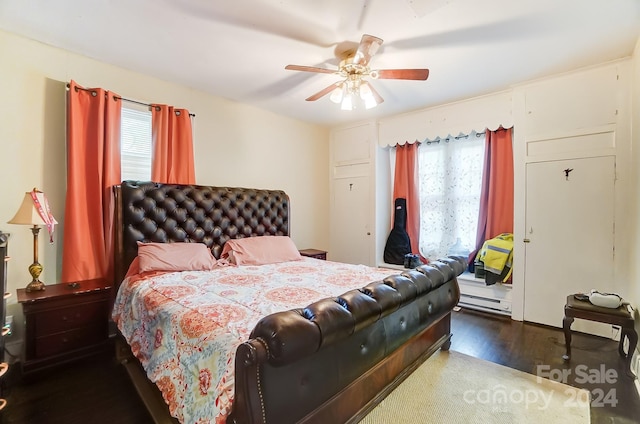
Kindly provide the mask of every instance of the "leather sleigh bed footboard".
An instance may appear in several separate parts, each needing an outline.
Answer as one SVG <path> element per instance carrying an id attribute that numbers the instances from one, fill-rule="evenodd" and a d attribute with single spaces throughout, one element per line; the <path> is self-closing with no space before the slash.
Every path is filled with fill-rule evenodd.
<path id="1" fill-rule="evenodd" d="M 236 386 L 234 410 L 228 421 L 232 423 L 357 423 L 385 396 L 402 381 L 438 348 L 448 349 L 450 342 L 450 313 L 459 300 L 457 277 L 465 268 L 464 258 L 447 258 L 368 285 L 361 289 L 348 292 L 334 299 L 326 299 L 303 308 L 273 314 L 262 319 L 252 332 L 251 339 L 238 348 L 236 356 Z"/>

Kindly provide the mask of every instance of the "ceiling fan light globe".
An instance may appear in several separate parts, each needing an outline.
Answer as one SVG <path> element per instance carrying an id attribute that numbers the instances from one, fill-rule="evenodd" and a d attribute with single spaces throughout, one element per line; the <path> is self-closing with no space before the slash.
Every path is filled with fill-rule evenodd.
<path id="1" fill-rule="evenodd" d="M 363 100 L 366 109 L 370 109 L 377 106 L 378 104 L 369 85 L 366 81 L 363 81 L 360 86 L 359 91 L 360 98 Z"/>
<path id="2" fill-rule="evenodd" d="M 366 81 L 363 81 L 360 85 L 359 90 L 359 94 L 362 100 L 366 100 L 368 98 L 372 98 L 373 94 L 371 89 L 369 85 Z"/>
<path id="3" fill-rule="evenodd" d="M 332 92 L 330 96 L 330 100 L 335 103 L 338 104 L 342 102 L 344 95 L 344 87 L 345 86 L 341 85 L 332 91 Z"/>

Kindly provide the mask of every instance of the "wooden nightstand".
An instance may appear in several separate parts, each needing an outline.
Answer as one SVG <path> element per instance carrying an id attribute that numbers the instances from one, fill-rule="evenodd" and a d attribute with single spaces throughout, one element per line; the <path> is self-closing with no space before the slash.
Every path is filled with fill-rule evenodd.
<path id="1" fill-rule="evenodd" d="M 327 252 L 325 251 L 314 249 L 304 249 L 299 251 L 302 256 L 310 257 L 323 260 L 327 260 L 326 259 Z"/>
<path id="2" fill-rule="evenodd" d="M 27 293 L 24 289 L 17 289 L 18 302 L 22 304 L 25 322 L 25 337 L 22 364 L 23 373 L 27 373 L 67 362 L 102 351 L 108 344 L 108 323 L 111 295 L 111 286 L 101 279 L 79 281 L 73 288 L 68 284 L 47 285 L 45 290 Z"/>

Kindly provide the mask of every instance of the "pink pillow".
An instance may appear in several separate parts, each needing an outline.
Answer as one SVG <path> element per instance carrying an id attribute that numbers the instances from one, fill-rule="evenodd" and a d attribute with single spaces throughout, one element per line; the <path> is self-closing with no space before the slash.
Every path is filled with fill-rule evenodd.
<path id="1" fill-rule="evenodd" d="M 289 236 L 259 236 L 228 240 L 224 245 L 221 257 L 236 265 L 260 265 L 283 262 L 301 260 L 302 258 L 297 248 Z"/>
<path id="2" fill-rule="evenodd" d="M 140 267 L 139 262 L 140 264 L 140 260 L 139 256 L 136 256 L 131 263 L 126 274 L 124 278 L 126 278 L 140 273 Z"/>
<path id="3" fill-rule="evenodd" d="M 171 243 L 146 243 L 138 242 L 139 272 L 152 271 L 186 271 L 211 270 L 215 267 L 216 261 L 212 254 L 211 250 L 203 243 L 185 243 L 181 242 Z"/>

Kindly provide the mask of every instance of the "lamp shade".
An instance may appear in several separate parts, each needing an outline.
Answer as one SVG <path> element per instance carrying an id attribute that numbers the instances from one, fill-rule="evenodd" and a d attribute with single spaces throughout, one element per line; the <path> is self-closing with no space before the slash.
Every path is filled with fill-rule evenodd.
<path id="1" fill-rule="evenodd" d="M 44 225 L 57 224 L 57 222 L 50 213 L 50 209 L 45 195 L 42 191 L 33 190 L 35 191 L 26 193 L 20 206 L 14 217 L 8 222 L 9 224 L 28 225 Z M 40 211 L 33 197 L 34 194 L 40 206 L 42 213 Z M 47 222 L 43 217 L 43 213 L 46 217 L 50 217 Z"/>

